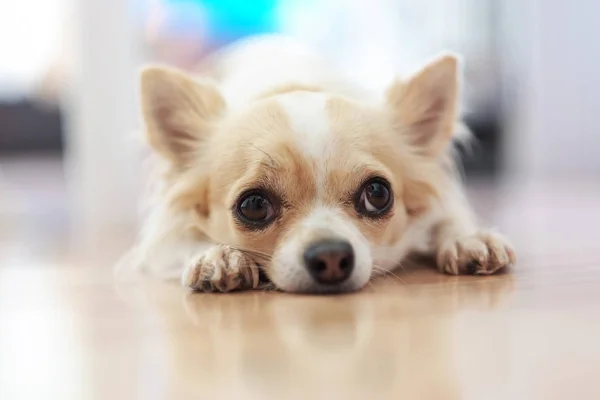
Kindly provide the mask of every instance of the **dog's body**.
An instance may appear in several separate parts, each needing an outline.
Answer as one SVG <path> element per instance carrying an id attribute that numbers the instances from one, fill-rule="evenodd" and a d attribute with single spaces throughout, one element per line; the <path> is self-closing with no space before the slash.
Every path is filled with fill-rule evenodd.
<path id="1" fill-rule="evenodd" d="M 502 236 L 478 230 L 449 157 L 452 137 L 456 132 L 458 87 L 457 60 L 452 56 L 439 57 L 407 81 L 393 83 L 386 93 L 373 94 L 341 79 L 320 60 L 288 39 L 262 38 L 235 46 L 213 58 L 203 72 L 219 83 L 196 81 L 177 71 L 156 67 L 146 69 L 142 75 L 142 102 L 149 142 L 162 159 L 165 168 L 151 202 L 151 210 L 139 242 L 126 262 L 160 276 L 181 278 L 184 285 L 196 290 L 225 291 L 258 287 L 260 269 L 276 287 L 289 292 L 340 292 L 360 289 L 375 273 L 393 270 L 411 251 L 426 251 L 435 255 L 440 271 L 453 274 L 468 273 L 490 274 L 514 262 L 514 253 Z"/>

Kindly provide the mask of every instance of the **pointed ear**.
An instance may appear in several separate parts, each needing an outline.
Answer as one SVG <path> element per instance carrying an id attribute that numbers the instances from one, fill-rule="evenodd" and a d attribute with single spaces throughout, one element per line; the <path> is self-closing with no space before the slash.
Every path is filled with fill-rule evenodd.
<path id="1" fill-rule="evenodd" d="M 387 92 L 387 101 L 392 113 L 395 126 L 410 137 L 411 142 L 422 150 L 424 154 L 437 156 L 444 150 L 451 138 L 455 127 L 459 89 L 458 74 L 458 61 L 455 55 L 444 55 L 433 60 L 409 80 L 405 82 L 396 81 Z"/>
<path id="2" fill-rule="evenodd" d="M 195 154 L 203 140 L 211 133 L 218 118 L 224 112 L 225 103 L 217 88 L 210 84 L 197 82 L 182 72 L 172 69 L 160 67 L 148 67 L 141 71 L 141 97 L 143 116 L 146 124 L 148 141 L 156 151 L 177 166 L 187 166 L 191 156 Z"/>

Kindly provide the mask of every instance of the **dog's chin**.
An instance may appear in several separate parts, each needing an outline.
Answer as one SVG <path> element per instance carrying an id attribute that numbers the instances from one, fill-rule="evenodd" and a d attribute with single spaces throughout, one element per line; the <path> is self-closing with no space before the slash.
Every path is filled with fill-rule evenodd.
<path id="1" fill-rule="evenodd" d="M 275 276 L 269 277 L 270 281 L 276 289 L 287 293 L 308 294 L 345 294 L 359 291 L 366 286 L 370 278 L 370 273 L 366 277 L 360 276 L 352 276 L 347 280 L 338 284 L 322 284 L 309 277 L 302 273 L 298 273 L 284 278 Z"/>

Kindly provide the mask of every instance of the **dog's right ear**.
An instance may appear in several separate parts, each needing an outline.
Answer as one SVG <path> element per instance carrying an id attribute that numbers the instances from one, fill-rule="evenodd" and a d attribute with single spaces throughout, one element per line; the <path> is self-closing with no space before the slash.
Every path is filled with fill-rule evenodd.
<path id="1" fill-rule="evenodd" d="M 459 92 L 459 59 L 454 55 L 448 54 L 437 58 L 429 63 L 407 82 L 395 82 L 387 92 L 388 105 L 392 111 L 393 120 L 399 131 L 403 131 L 414 145 L 423 153 L 428 155 L 437 156 L 445 150 L 455 131 L 457 118 L 457 111 Z"/>
<path id="2" fill-rule="evenodd" d="M 214 124 L 225 109 L 225 103 L 217 88 L 208 83 L 199 83 L 180 71 L 162 67 L 147 67 L 141 71 L 141 98 L 143 115 L 146 125 L 147 137 L 150 144 L 157 152 L 179 167 L 185 167 L 189 162 L 190 158 L 196 154 L 202 143 L 214 128 Z"/>

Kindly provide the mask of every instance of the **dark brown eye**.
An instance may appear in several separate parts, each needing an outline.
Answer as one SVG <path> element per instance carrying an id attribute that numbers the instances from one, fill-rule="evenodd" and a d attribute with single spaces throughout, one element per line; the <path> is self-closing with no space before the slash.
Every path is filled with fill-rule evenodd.
<path id="1" fill-rule="evenodd" d="M 239 219 L 244 223 L 255 226 L 261 226 L 269 224 L 275 215 L 275 210 L 267 194 L 260 192 L 251 192 L 241 197 L 237 204 L 236 211 Z"/>
<path id="2" fill-rule="evenodd" d="M 380 178 L 376 178 L 368 181 L 364 184 L 360 193 L 356 207 L 360 214 L 374 217 L 382 215 L 390 209 L 392 202 L 392 193 L 388 182 Z"/>

